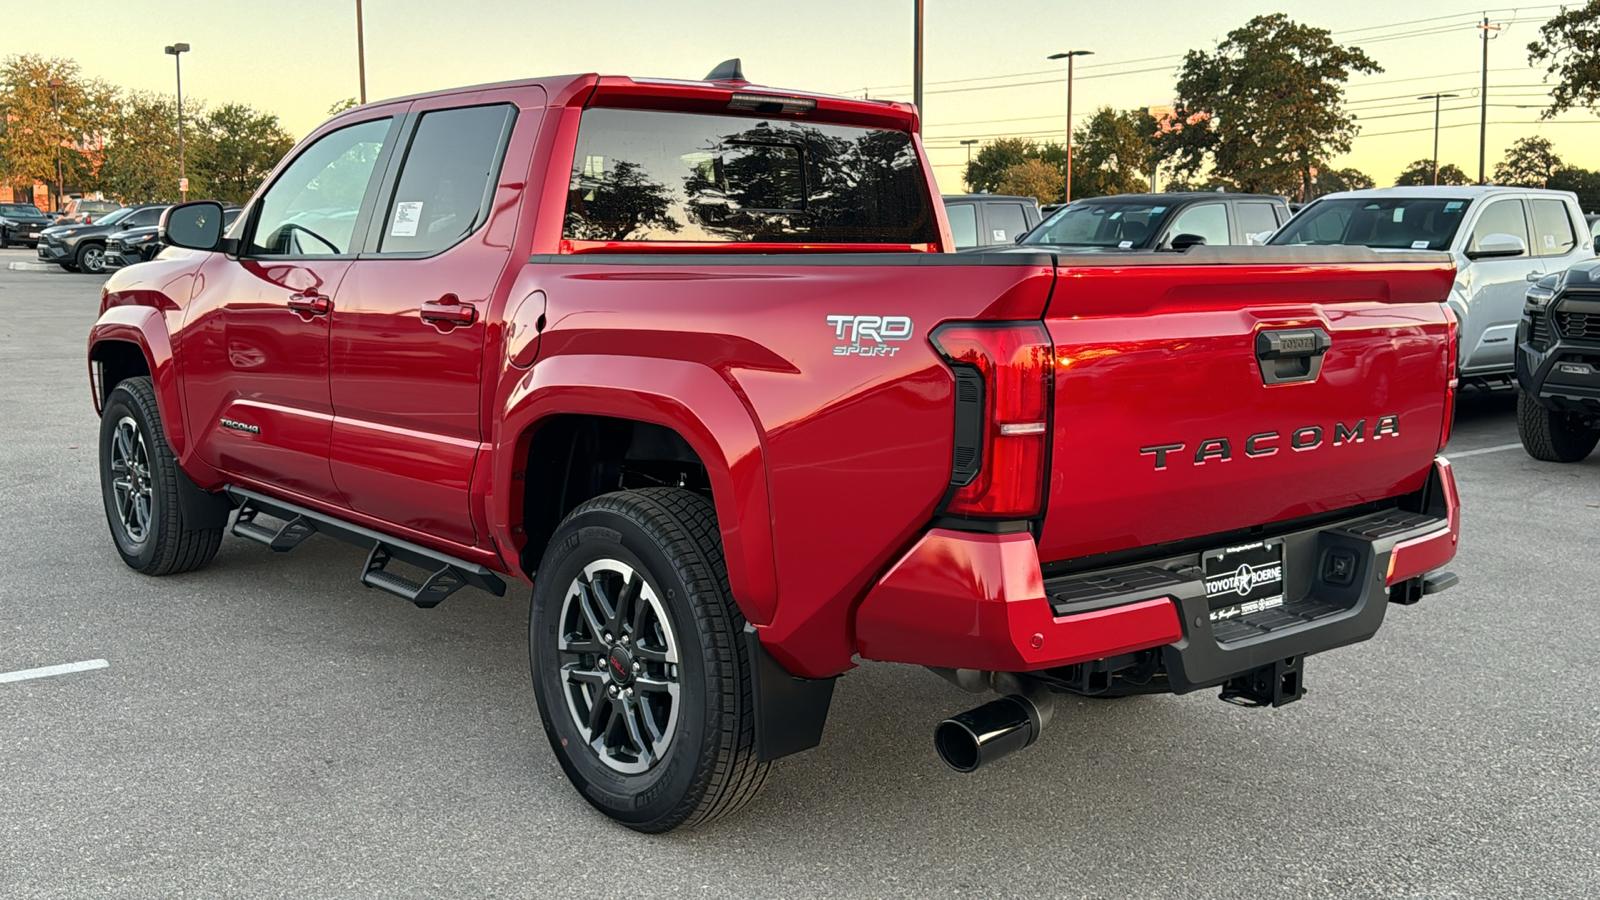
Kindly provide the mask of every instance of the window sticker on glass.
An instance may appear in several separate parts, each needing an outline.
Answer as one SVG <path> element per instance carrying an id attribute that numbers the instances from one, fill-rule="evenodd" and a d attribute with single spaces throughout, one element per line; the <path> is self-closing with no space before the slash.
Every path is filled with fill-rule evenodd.
<path id="1" fill-rule="evenodd" d="M 1412 243 L 1412 249 L 1417 250 L 1423 250 L 1428 249 L 1430 245 L 1430 241 L 1426 240 L 1414 240 Z"/>
<path id="2" fill-rule="evenodd" d="M 994 229 L 992 232 L 993 240 L 1000 242 L 1004 242 L 1006 239 L 1006 231 L 999 229 Z"/>
<path id="3" fill-rule="evenodd" d="M 411 237 L 416 236 L 424 202 L 400 202 L 395 205 L 395 212 L 390 234 L 396 237 Z"/>
<path id="4" fill-rule="evenodd" d="M 1162 206 L 1158 206 L 1152 208 L 1149 213 L 1152 216 L 1160 214 L 1166 211 L 1166 207 Z"/>
<path id="5" fill-rule="evenodd" d="M 1118 247 L 1122 249 L 1128 249 L 1132 248 L 1133 244 L 1132 240 L 1123 240 L 1119 242 Z"/>
<path id="6" fill-rule="evenodd" d="M 1552 234 L 1545 234 L 1543 237 L 1544 246 L 1549 249 L 1554 249 L 1556 246 L 1556 237 Z"/>
<path id="7" fill-rule="evenodd" d="M 1109 218 L 1114 221 L 1118 219 L 1122 216 L 1122 212 L 1118 211 L 1113 213 Z"/>
<path id="8" fill-rule="evenodd" d="M 1404 206 L 1397 206 L 1393 209 L 1392 216 L 1392 221 L 1396 223 L 1403 222 L 1405 210 Z"/>
<path id="9" fill-rule="evenodd" d="M 1445 211 L 1448 212 L 1458 210 L 1463 206 L 1463 201 L 1450 201 L 1445 206 Z"/>

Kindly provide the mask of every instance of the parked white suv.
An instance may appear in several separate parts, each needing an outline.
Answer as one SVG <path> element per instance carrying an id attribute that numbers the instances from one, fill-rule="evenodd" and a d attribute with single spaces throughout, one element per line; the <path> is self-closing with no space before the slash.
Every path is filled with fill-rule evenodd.
<path id="1" fill-rule="evenodd" d="M 1305 207 L 1268 242 L 1273 245 L 1354 244 L 1380 249 L 1449 251 L 1456 258 L 1457 276 L 1449 301 L 1461 323 L 1460 371 L 1464 380 L 1507 383 L 1513 369 L 1516 333 L 1528 286 L 1548 274 L 1561 272 L 1576 262 L 1596 256 L 1596 249 L 1577 198 L 1572 192 L 1491 186 L 1429 186 L 1377 189 L 1328 194 Z"/>

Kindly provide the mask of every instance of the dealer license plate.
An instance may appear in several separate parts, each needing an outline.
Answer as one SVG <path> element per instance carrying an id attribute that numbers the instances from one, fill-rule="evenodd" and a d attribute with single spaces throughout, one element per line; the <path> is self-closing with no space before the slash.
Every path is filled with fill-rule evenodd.
<path id="1" fill-rule="evenodd" d="M 1284 605 L 1285 587 L 1282 539 L 1274 539 L 1244 544 L 1202 554 L 1202 568 L 1211 621 L 1217 622 L 1249 615 Z"/>

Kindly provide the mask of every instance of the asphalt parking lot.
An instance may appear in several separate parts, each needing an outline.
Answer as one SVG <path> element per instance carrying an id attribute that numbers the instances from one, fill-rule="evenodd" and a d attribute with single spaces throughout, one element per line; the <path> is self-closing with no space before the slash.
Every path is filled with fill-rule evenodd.
<path id="1" fill-rule="evenodd" d="M 698 831 L 646 838 L 608 822 L 573 793 L 544 742 L 526 672 L 526 588 L 499 599 L 470 590 L 429 611 L 360 587 L 361 550 L 318 538 L 285 557 L 232 537 L 205 571 L 157 581 L 126 570 L 107 537 L 96 477 L 96 432 L 82 354 L 102 278 L 6 269 L 32 252 L 5 250 L 0 264 L 0 673 L 103 658 L 107 668 L 0 685 L 0 898 L 237 896 L 396 897 L 1530 897 L 1593 896 L 1600 887 L 1600 630 L 1600 456 L 1572 467 L 1536 462 L 1519 450 L 1509 397 L 1466 398 L 1452 449 L 1465 506 L 1459 587 L 1412 607 L 1394 607 L 1376 640 L 1310 659 L 1305 701 L 1273 712 L 1220 704 L 1212 693 L 1103 702 L 1063 698 L 1051 729 L 1032 749 L 968 777 L 949 772 L 932 751 L 932 725 L 975 701 L 921 669 L 869 663 L 840 681 L 822 747 L 778 764 L 761 798 L 741 815 Z"/>

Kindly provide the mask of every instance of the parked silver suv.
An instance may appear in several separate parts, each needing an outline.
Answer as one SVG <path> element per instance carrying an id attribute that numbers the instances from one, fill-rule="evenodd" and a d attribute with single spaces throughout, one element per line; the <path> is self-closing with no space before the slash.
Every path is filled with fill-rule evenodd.
<path id="1" fill-rule="evenodd" d="M 1461 322 L 1460 374 L 1475 381 L 1507 383 L 1513 368 L 1516 332 L 1529 283 L 1596 255 L 1581 208 L 1572 192 L 1491 186 L 1432 186 L 1378 189 L 1328 194 L 1305 207 L 1268 242 L 1273 245 L 1356 244 L 1379 249 L 1448 251 L 1456 258 L 1457 276 L 1449 301 Z"/>

